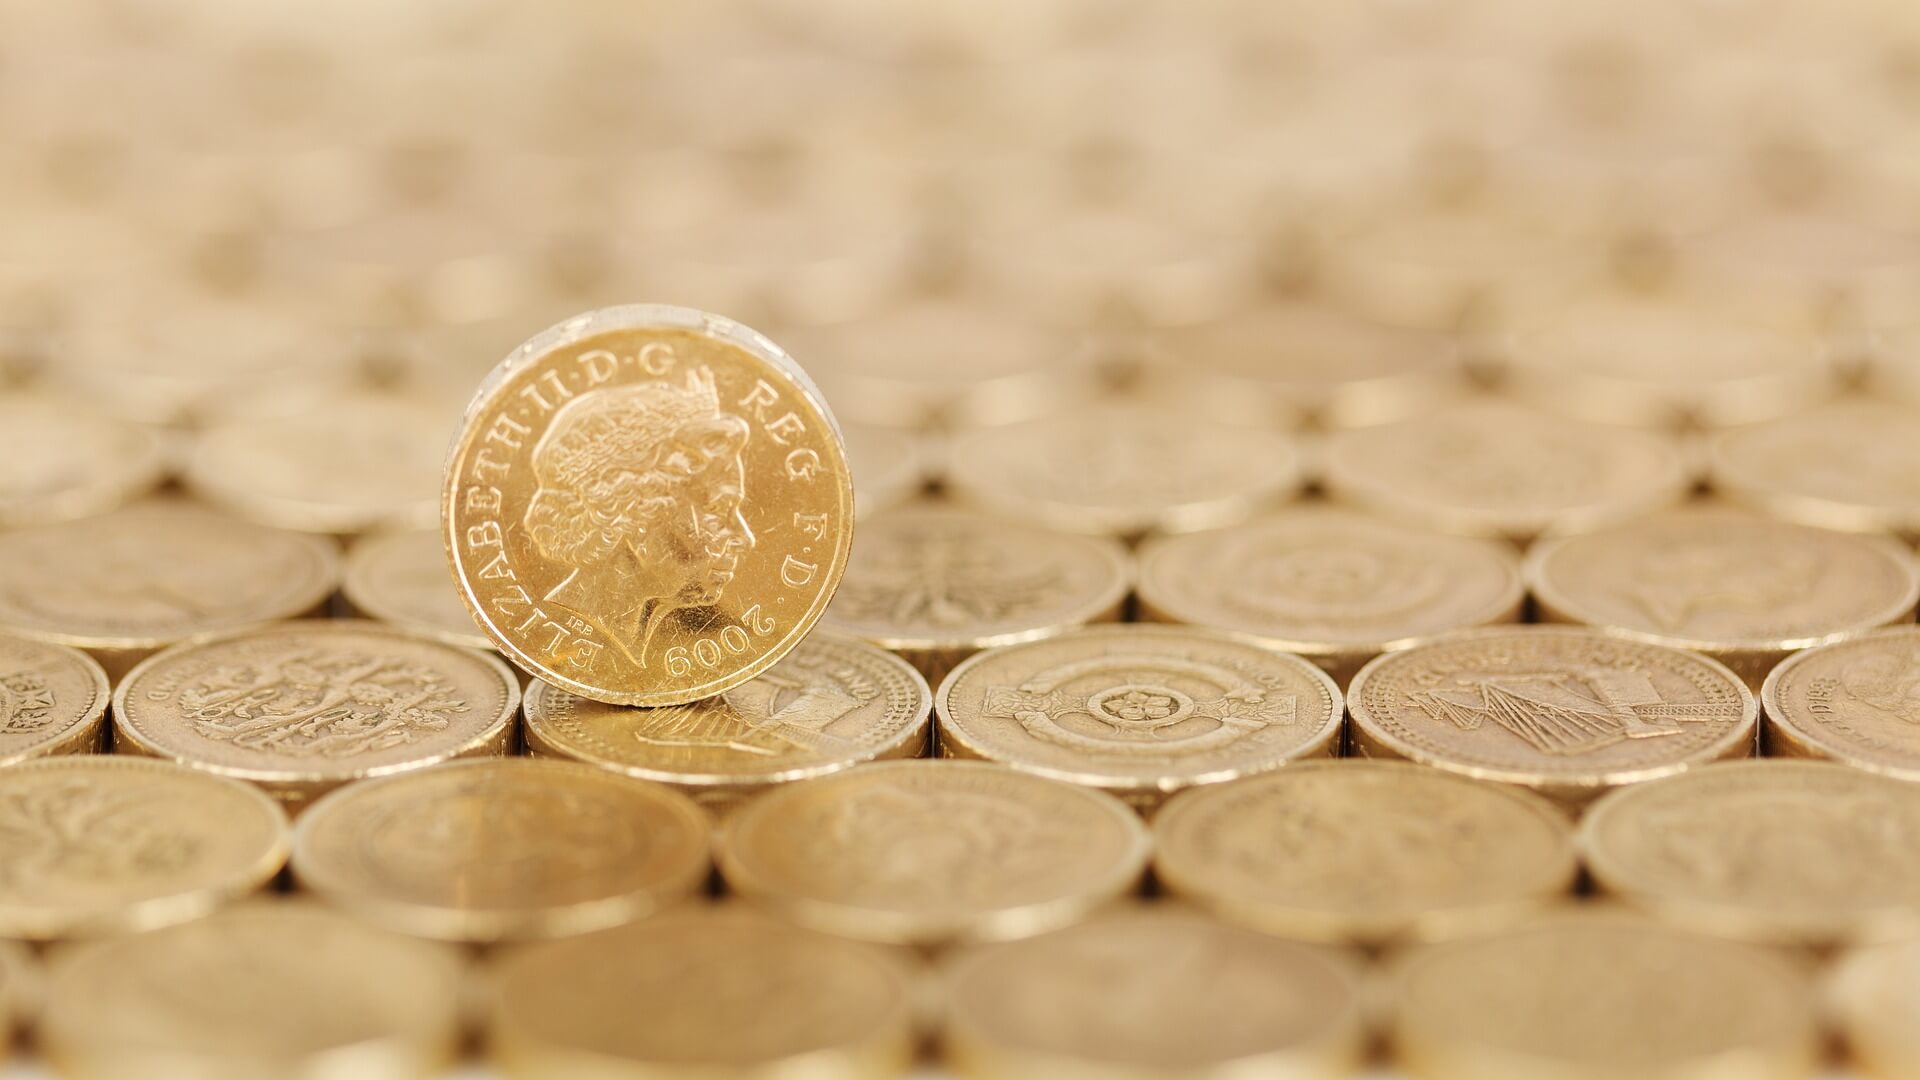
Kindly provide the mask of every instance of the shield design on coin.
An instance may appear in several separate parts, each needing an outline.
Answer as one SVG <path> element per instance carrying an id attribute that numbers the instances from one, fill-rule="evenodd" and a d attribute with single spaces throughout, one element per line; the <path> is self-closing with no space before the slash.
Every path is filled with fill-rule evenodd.
<path id="1" fill-rule="evenodd" d="M 17 734 L 37 731 L 45 726 L 55 706 L 55 699 L 50 687 L 44 680 L 29 674 L 19 674 L 0 678 L 0 733 Z"/>
<path id="2" fill-rule="evenodd" d="M 1229 667 L 1200 661 L 1114 654 L 1044 670 L 1016 688 L 997 688 L 988 692 L 985 715 L 1014 719 L 1036 738 L 1089 753 L 1128 756 L 1199 752 L 1216 749 L 1276 724 L 1287 725 L 1296 720 L 1297 702 L 1292 695 L 1275 695 Z"/>

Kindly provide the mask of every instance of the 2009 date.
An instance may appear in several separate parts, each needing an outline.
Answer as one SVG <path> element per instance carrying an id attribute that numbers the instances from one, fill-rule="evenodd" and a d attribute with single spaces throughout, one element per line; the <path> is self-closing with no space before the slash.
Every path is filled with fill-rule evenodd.
<path id="1" fill-rule="evenodd" d="M 702 638 L 687 646 L 675 646 L 667 650 L 664 657 L 664 665 L 669 676 L 677 678 L 693 672 L 696 667 L 716 671 L 728 656 L 745 655 L 751 648 L 751 636 L 767 636 L 777 628 L 776 620 L 763 613 L 762 606 L 756 603 L 745 612 L 739 625 L 728 626 L 716 635 Z"/>

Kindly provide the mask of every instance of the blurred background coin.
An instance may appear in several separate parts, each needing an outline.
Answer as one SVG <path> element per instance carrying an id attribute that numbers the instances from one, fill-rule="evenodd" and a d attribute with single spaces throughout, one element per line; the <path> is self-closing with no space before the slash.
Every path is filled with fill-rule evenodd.
<path id="1" fill-rule="evenodd" d="M 5 1061 L 15 1047 L 15 1030 L 22 1026 L 38 991 L 39 966 L 32 953 L 22 946 L 9 942 L 0 943 L 0 1061 Z"/>
<path id="2" fill-rule="evenodd" d="M 40 757 L 97 752 L 105 747 L 106 713 L 110 698 L 108 678 L 98 663 L 80 651 L 59 645 L 0 634 L 0 765 L 9 765 Z"/>
<path id="3" fill-rule="evenodd" d="M 414 530 L 365 536 L 355 541 L 346 556 L 341 591 L 349 607 L 358 615 L 465 648 L 492 650 L 492 642 L 477 626 L 453 585 L 447 562 L 444 539 L 437 530 Z"/>
<path id="4" fill-rule="evenodd" d="M 159 433 L 138 423 L 121 419 L 77 401 L 51 397 L 0 395 L 0 527 L 15 527 L 84 518 L 109 511 L 154 489 L 169 471 L 168 446 Z"/>
<path id="5" fill-rule="evenodd" d="M 1708 443 L 1712 485 L 1718 494 L 1773 516 L 1828 528 L 1865 532 L 1890 531 L 1910 540 L 1920 536 L 1920 433 L 1920 409 L 1891 401 L 1855 398 L 1771 421 L 1724 432 Z"/>
<path id="6" fill-rule="evenodd" d="M 1920 996 L 1915 993 L 1916 977 L 1920 975 L 1920 941 L 1910 938 L 1854 950 L 1841 957 L 1831 977 L 1831 994 L 1841 1035 L 1852 1061 L 1869 1076 L 1890 1079 L 1914 1074 L 1920 1067 L 1920 1044 L 1914 1036 L 1920 1029 L 1920 1018 L 1913 1013 Z"/>
<path id="7" fill-rule="evenodd" d="M 1774 668 L 1760 694 L 1764 715 L 1763 745 L 1768 756 L 1830 759 L 1859 769 L 1907 780 L 1920 780 L 1920 697 L 1910 686 L 1920 669 L 1920 628 L 1896 626 L 1799 652 Z"/>
<path id="8" fill-rule="evenodd" d="M 938 458 L 938 453 L 929 451 L 926 436 L 887 427 L 849 422 L 842 425 L 849 468 L 853 476 L 857 516 L 863 520 L 875 513 L 907 501 L 922 493 L 933 476 L 933 462 L 928 458 Z"/>

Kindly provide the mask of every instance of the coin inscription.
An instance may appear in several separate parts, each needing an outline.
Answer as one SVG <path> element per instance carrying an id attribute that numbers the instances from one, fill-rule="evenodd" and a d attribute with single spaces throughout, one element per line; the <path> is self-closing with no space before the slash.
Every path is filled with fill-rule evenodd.
<path id="1" fill-rule="evenodd" d="M 44 755 L 82 752 L 95 748 L 100 741 L 109 694 L 107 677 L 99 665 L 78 651 L 61 646 L 0 634 L 0 766 Z"/>
<path id="2" fill-rule="evenodd" d="M 1774 669 L 1761 693 L 1768 724 L 1766 737 L 1770 754 L 1832 758 L 1858 768 L 1907 779 L 1920 779 L 1920 629 L 1896 627 L 1798 653 Z"/>

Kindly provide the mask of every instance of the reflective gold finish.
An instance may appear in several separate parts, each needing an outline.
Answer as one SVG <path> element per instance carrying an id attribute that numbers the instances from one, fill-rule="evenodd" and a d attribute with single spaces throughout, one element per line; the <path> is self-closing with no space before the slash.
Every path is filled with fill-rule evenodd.
<path id="1" fill-rule="evenodd" d="M 0 634 L 0 766 L 20 763 L 33 758 L 95 752 L 103 748 L 106 729 L 105 715 L 110 698 L 109 681 L 99 664 L 80 651 L 63 646 Z"/>
<path id="2" fill-rule="evenodd" d="M 153 489 L 165 476 L 167 447 L 160 434 L 146 427 L 97 411 L 81 401 L 0 394 L 0 528 L 73 520 L 107 512 Z"/>
<path id="3" fill-rule="evenodd" d="M 1708 444 L 1712 486 L 1723 496 L 1778 517 L 1828 528 L 1865 532 L 1892 531 L 1910 539 L 1920 536 L 1920 423 L 1920 408 L 1871 399 L 1850 399 L 1765 423 L 1722 433 Z"/>
<path id="4" fill-rule="evenodd" d="M 1920 1073 L 1920 940 L 1910 939 L 1857 949 L 1844 956 L 1833 973 L 1830 989 L 1840 1033 L 1854 1065 L 1867 1075 L 1884 1080 L 1897 1080 Z"/>
<path id="5" fill-rule="evenodd" d="M 1762 737 L 1767 755 L 1831 759 L 1862 770 L 1906 780 L 1920 780 L 1920 703 L 1913 690 L 1920 668 L 1920 629 L 1901 625 L 1801 652 L 1776 665 L 1759 693 L 1766 721 Z"/>
<path id="6" fill-rule="evenodd" d="M 464 648 L 492 650 L 492 640 L 478 628 L 453 583 L 447 564 L 443 539 L 436 530 L 416 530 L 367 536 L 354 542 L 346 557 L 341 592 L 352 609 L 359 615 Z"/>

